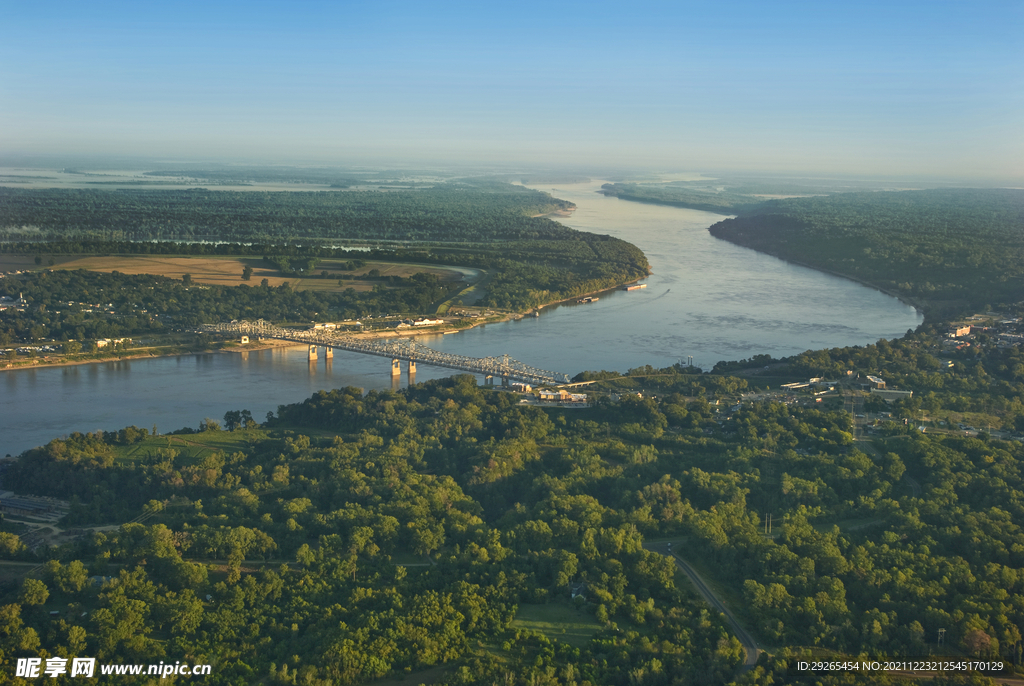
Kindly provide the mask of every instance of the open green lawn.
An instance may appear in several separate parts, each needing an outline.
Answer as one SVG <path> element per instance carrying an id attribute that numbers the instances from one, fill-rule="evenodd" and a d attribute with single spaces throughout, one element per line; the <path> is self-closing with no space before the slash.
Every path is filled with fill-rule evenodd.
<path id="1" fill-rule="evenodd" d="M 551 640 L 558 640 L 577 647 L 584 647 L 600 627 L 593 614 L 585 610 L 580 610 L 567 603 L 555 602 L 541 605 L 524 604 L 519 606 L 513 626 L 517 628 L 528 629 L 541 632 Z"/>
<path id="2" fill-rule="evenodd" d="M 117 447 L 117 460 L 125 462 L 136 461 L 157 453 L 161 449 L 173 449 L 179 453 L 179 458 L 197 463 L 202 461 L 206 456 L 218 452 L 232 453 L 238 451 L 245 451 L 251 442 L 262 440 L 268 437 L 267 432 L 259 429 L 233 431 L 209 431 L 196 434 L 151 436 L 133 445 Z"/>

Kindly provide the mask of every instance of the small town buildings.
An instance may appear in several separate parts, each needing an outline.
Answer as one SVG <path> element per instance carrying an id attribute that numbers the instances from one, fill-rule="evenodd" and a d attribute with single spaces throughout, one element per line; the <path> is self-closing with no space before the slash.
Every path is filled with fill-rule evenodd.
<path id="1" fill-rule="evenodd" d="M 869 393 L 880 396 L 887 402 L 892 402 L 896 400 L 913 397 L 913 391 L 894 390 L 888 389 L 871 388 Z"/>
<path id="2" fill-rule="evenodd" d="M 95 341 L 96 347 L 98 349 L 102 349 L 113 345 L 120 344 L 127 342 L 131 342 L 132 339 L 128 338 L 121 338 L 117 339 L 99 339 Z"/>
<path id="3" fill-rule="evenodd" d="M 564 389 L 557 389 L 555 390 L 540 390 L 538 396 L 541 401 L 554 402 L 560 402 L 583 403 L 587 401 L 587 394 L 574 394 L 570 393 Z"/>
<path id="4" fill-rule="evenodd" d="M 419 317 L 415 319 L 409 319 L 403 320 L 396 328 L 403 328 L 411 326 L 429 326 L 440 325 L 446 322 L 442 319 L 433 319 L 426 317 Z M 405 324 L 405 327 L 401 326 Z"/>

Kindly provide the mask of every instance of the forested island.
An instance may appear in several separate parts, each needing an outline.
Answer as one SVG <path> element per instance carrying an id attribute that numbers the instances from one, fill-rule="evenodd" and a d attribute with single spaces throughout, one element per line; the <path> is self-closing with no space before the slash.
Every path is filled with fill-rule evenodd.
<path id="1" fill-rule="evenodd" d="M 395 279 L 351 265 L 368 261 L 470 267 L 487 273 L 473 295 L 473 304 L 513 313 L 631 282 L 650 273 L 647 258 L 636 246 L 616 238 L 577 231 L 536 215 L 572 209 L 570 204 L 540 192 L 494 181 L 463 181 L 404 191 L 244 192 L 230 191 L 15 189 L 0 187 L 0 254 L 34 256 L 35 266 L 0 280 L 0 296 L 25 301 L 0 315 L 0 345 L 134 335 L 241 318 L 296 322 L 327 321 L 388 314 L 417 315 L 446 310 L 453 296 L 468 286 L 423 273 Z M 121 256 L 129 267 L 133 256 L 237 257 L 239 286 L 193 284 L 155 274 L 65 272 L 61 265 L 72 256 Z M 271 266 L 276 276 L 304 278 L 274 285 L 263 279 L 248 281 L 254 266 Z M 370 283 L 372 290 L 358 291 L 352 279 Z"/>

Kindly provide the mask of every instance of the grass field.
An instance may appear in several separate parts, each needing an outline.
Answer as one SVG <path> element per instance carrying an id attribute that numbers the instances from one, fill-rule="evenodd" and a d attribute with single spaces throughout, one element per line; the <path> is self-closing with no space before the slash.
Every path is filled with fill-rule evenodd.
<path id="1" fill-rule="evenodd" d="M 149 455 L 155 455 L 159 449 L 172 449 L 179 452 L 179 460 L 195 463 L 201 462 L 206 456 L 218 452 L 230 453 L 245 450 L 251 442 L 261 440 L 268 436 L 267 432 L 258 429 L 233 431 L 210 431 L 197 434 L 151 436 L 133 445 L 118 447 L 117 461 L 129 462 L 141 459 Z"/>
<path id="2" fill-rule="evenodd" d="M 600 627 L 592 613 L 578 609 L 566 603 L 554 602 L 541 605 L 532 605 L 524 604 L 519 606 L 513 626 L 519 628 L 542 632 L 551 640 L 557 640 L 578 647 L 584 647 Z"/>
<path id="3" fill-rule="evenodd" d="M 62 256 L 54 258 L 54 265 L 48 265 L 49 257 L 45 255 L 41 267 L 34 264 L 34 256 L 0 255 L 0 271 L 55 269 L 85 269 L 90 271 L 107 272 L 117 271 L 126 274 L 149 274 L 178 279 L 189 273 L 195 283 L 230 286 L 246 285 L 257 286 L 266 278 L 270 286 L 279 286 L 287 281 L 294 290 L 322 290 L 339 292 L 351 287 L 358 291 L 369 291 L 379 282 L 358 279 L 346 280 L 339 285 L 340 275 L 361 276 L 376 268 L 381 275 L 407 277 L 419 272 L 435 274 L 444 281 L 456 281 L 462 279 L 467 270 L 422 265 L 387 262 L 367 262 L 365 266 L 353 272 L 345 270 L 345 260 L 322 260 L 313 277 L 283 277 L 274 269 L 267 267 L 260 257 L 156 256 L 139 255 L 109 256 Z M 241 277 L 245 266 L 250 266 L 253 270 L 250 281 L 243 281 Z M 320 278 L 321 271 L 328 271 L 328 278 Z"/>

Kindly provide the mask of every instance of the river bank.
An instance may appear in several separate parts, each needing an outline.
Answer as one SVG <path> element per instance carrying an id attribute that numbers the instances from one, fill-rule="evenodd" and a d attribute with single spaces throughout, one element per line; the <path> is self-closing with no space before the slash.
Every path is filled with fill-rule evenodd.
<path id="1" fill-rule="evenodd" d="M 58 356 L 47 356 L 19 361 L 14 363 L 8 362 L 0 368 L 0 372 L 9 371 L 34 370 L 136 360 L 172 357 L 186 355 L 226 352 L 256 351 L 294 345 L 289 342 L 267 341 L 251 344 L 237 348 L 215 348 L 197 349 L 181 346 L 155 346 L 142 349 L 133 349 L 117 355 L 106 354 L 86 357 L 76 356 L 65 358 Z"/>
<path id="2" fill-rule="evenodd" d="M 896 299 L 920 312 L 929 324 L 934 316 L 934 312 L 930 312 L 932 304 L 924 300 L 910 297 L 861 278 L 788 257 L 769 251 L 756 248 L 737 241 L 733 241 L 716 235 L 712 232 L 712 236 L 719 240 L 724 240 L 734 245 L 776 258 L 788 263 L 854 282 L 872 289 Z M 723 208 L 714 208 L 710 206 L 701 206 L 691 203 L 679 203 L 634 197 L 627 194 L 610 193 L 599 191 L 602 195 L 642 205 L 656 205 L 703 211 L 722 215 L 723 220 L 733 215 L 723 214 Z"/>
<path id="3" fill-rule="evenodd" d="M 227 352 L 238 353 L 304 345 L 288 341 L 279 341 L 272 339 L 261 339 L 257 342 L 195 349 L 188 346 L 153 346 L 142 349 L 132 349 L 116 355 L 100 354 L 84 357 L 79 354 L 68 358 L 60 356 L 45 356 L 12 362 L 8 361 L 0 368 L 0 372 L 52 368 L 187 355 Z M 485 317 L 464 326 L 436 326 L 423 329 L 391 329 L 349 333 L 349 337 L 365 340 L 445 335 L 467 331 L 490 324 L 499 324 L 523 318 L 546 307 L 573 302 L 581 298 L 617 291 L 625 285 L 637 281 L 631 280 L 614 286 L 548 302 L 521 313 L 511 312 Z M 479 277 L 480 270 L 461 268 L 467 271 L 475 271 Z"/>

